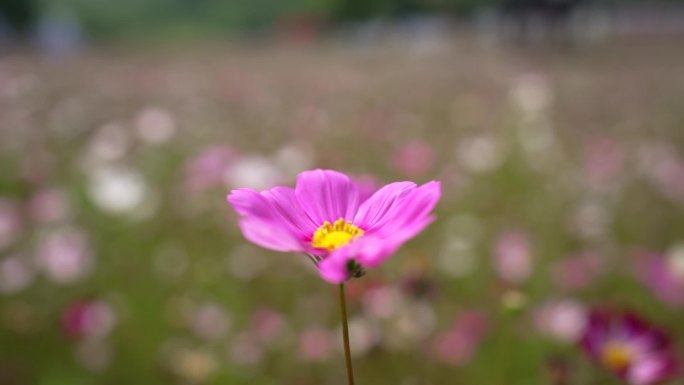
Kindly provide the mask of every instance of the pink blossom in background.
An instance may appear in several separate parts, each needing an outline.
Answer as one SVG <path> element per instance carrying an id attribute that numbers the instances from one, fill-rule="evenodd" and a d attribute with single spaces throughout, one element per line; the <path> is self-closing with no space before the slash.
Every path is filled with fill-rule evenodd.
<path id="1" fill-rule="evenodd" d="M 533 318 L 535 328 L 542 334 L 564 343 L 573 343 L 578 341 L 584 330 L 587 321 L 588 311 L 581 303 L 573 300 L 557 300 L 545 303 L 534 311 Z"/>
<path id="2" fill-rule="evenodd" d="M 192 191 L 202 191 L 213 187 L 222 186 L 224 183 L 224 179 L 230 167 L 236 159 L 236 156 L 232 149 L 226 146 L 212 146 L 207 148 L 187 161 L 185 168 L 185 176 L 184 183 L 187 190 Z"/>
<path id="3" fill-rule="evenodd" d="M 400 146 L 394 153 L 392 157 L 392 164 L 396 170 L 404 176 L 413 177 L 419 177 L 428 173 L 433 167 L 435 160 L 435 156 L 434 151 L 430 145 L 426 143 L 418 141 L 412 141 Z"/>
<path id="4" fill-rule="evenodd" d="M 431 344 L 431 351 L 435 358 L 448 364 L 460 366 L 465 364 L 472 359 L 487 329 L 488 318 L 482 311 L 472 310 L 464 313 L 458 317 L 451 328 L 435 337 Z"/>
<path id="5" fill-rule="evenodd" d="M 251 326 L 251 334 L 259 341 L 263 344 L 271 343 L 285 331 L 287 325 L 285 319 L 281 313 L 273 309 L 267 308 L 261 308 L 252 315 L 250 324 Z"/>
<path id="6" fill-rule="evenodd" d="M 16 240 L 20 234 L 22 229 L 22 220 L 20 214 L 18 205 L 7 199 L 0 197 L 0 250 L 8 246 Z"/>
<path id="7" fill-rule="evenodd" d="M 348 302 L 353 305 L 362 304 L 368 293 L 374 291 L 379 288 L 385 287 L 387 284 L 383 279 L 376 277 L 368 277 L 370 278 L 359 281 L 353 285 L 349 285 L 345 288 Z"/>
<path id="8" fill-rule="evenodd" d="M 61 319 L 62 328 L 69 337 L 80 338 L 102 338 L 108 335 L 116 323 L 116 318 L 113 310 L 110 305 L 103 301 L 95 300 L 82 300 L 71 303 L 64 309 Z"/>
<path id="9" fill-rule="evenodd" d="M 665 333 L 634 314 L 627 312 L 617 312 L 595 309 L 590 313 L 581 341 L 581 345 L 586 355 L 600 366 L 623 380 L 630 385 L 648 385 L 661 383 L 676 376 L 679 370 L 671 340 Z"/>
<path id="10" fill-rule="evenodd" d="M 365 201 L 361 201 L 359 188 L 349 177 L 336 171 L 320 169 L 299 173 L 295 189 L 283 186 L 260 192 L 246 188 L 233 190 L 227 199 L 240 216 L 240 227 L 244 236 L 253 243 L 272 250 L 288 252 L 300 252 L 309 255 L 316 264 L 322 277 L 330 283 L 341 283 L 351 278 L 363 275 L 363 269 L 377 267 L 386 261 L 399 247 L 419 233 L 435 219 L 431 212 L 440 198 L 440 182 L 434 181 L 419 186 L 411 182 L 398 182 L 389 184 L 381 188 Z"/>
<path id="11" fill-rule="evenodd" d="M 532 261 L 532 255 L 530 242 L 526 233 L 518 230 L 512 230 L 502 233 L 495 242 L 494 255 L 494 267 L 500 279 L 509 284 L 517 285 L 522 283 L 530 277 L 533 268 Z"/>
<path id="12" fill-rule="evenodd" d="M 401 295 L 401 292 L 395 286 L 383 285 L 366 291 L 363 295 L 362 300 L 362 306 L 365 314 L 367 314 L 370 318 L 382 320 L 394 317 L 399 311 L 401 307 L 405 305 L 405 302 Z"/>
<path id="13" fill-rule="evenodd" d="M 642 170 L 649 181 L 665 196 L 673 200 L 681 202 L 684 198 L 684 161 L 678 153 L 677 149 L 668 144 L 662 144 L 661 143 L 643 145 L 639 150 L 639 159 Z"/>
<path id="14" fill-rule="evenodd" d="M 69 216 L 71 208 L 63 191 L 57 188 L 45 188 L 32 195 L 28 202 L 28 212 L 32 220 L 41 223 L 53 223 L 63 221 Z"/>
<path id="15" fill-rule="evenodd" d="M 196 335 L 208 341 L 216 340 L 224 337 L 230 328 L 230 320 L 226 312 L 218 303 L 209 302 L 201 305 L 193 314 L 190 327 Z"/>
<path id="16" fill-rule="evenodd" d="M 358 186 L 359 194 L 359 199 L 361 202 L 365 201 L 369 198 L 381 187 L 381 184 L 374 176 L 365 174 L 367 175 L 360 175 L 353 178 L 354 183 Z"/>
<path id="17" fill-rule="evenodd" d="M 229 344 L 230 354 L 231 361 L 243 365 L 255 365 L 262 361 L 265 353 L 261 342 L 254 334 L 247 332 L 241 332 L 235 336 L 231 344 Z"/>
<path id="18" fill-rule="evenodd" d="M 93 263 L 93 256 L 85 233 L 79 230 L 73 229 L 64 229 L 53 232 L 40 241 L 36 256 L 36 264 L 48 278 L 57 283 L 66 284 L 83 279 L 91 270 Z"/>
<path id="19" fill-rule="evenodd" d="M 0 259 L 0 294 L 13 294 L 21 291 L 28 287 L 33 282 L 35 275 L 34 267 L 21 255 L 10 255 Z"/>
<path id="20" fill-rule="evenodd" d="M 336 341 L 331 332 L 319 327 L 312 327 L 303 331 L 299 337 L 299 355 L 302 360 L 308 362 L 323 362 L 328 360 L 333 353 Z"/>
<path id="21" fill-rule="evenodd" d="M 634 262 L 634 273 L 638 280 L 651 291 L 657 299 L 671 306 L 680 306 L 684 305 L 684 275 L 672 269 L 672 265 L 667 263 L 667 260 L 658 254 L 652 253 L 641 253 L 636 258 Z"/>
<path id="22" fill-rule="evenodd" d="M 569 290 L 577 290 L 582 289 L 590 285 L 597 277 L 601 273 L 602 267 L 601 259 L 597 256 L 592 254 L 580 254 L 582 255 L 573 256 L 566 258 L 553 264 L 551 270 L 551 274 L 553 281 L 558 287 Z"/>
<path id="23" fill-rule="evenodd" d="M 604 184 L 614 179 L 621 170 L 624 162 L 624 154 L 620 145 L 615 139 L 605 136 L 600 136 L 589 139 L 584 148 L 584 161 L 585 171 L 589 180 L 595 184 Z"/>

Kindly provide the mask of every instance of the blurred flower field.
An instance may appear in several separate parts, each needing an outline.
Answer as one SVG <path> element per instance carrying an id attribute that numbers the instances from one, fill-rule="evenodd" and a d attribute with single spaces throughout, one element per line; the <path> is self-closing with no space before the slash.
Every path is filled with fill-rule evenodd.
<path id="1" fill-rule="evenodd" d="M 629 345 L 587 348 L 587 340 L 603 342 L 611 321 L 630 332 L 633 322 L 666 347 L 675 367 L 684 363 L 684 57 L 677 40 L 617 41 L 569 49 L 497 47 L 456 39 L 431 43 L 396 40 L 370 44 L 327 43 L 318 45 L 208 46 L 147 52 L 117 48 L 54 60 L 23 52 L 0 57 L 0 384 L 78 385 L 83 384 L 343 384 L 345 380 L 335 286 L 322 282 L 307 256 L 264 251 L 243 239 L 225 195 L 234 187 L 265 189 L 277 184 L 291 185 L 301 170 L 329 167 L 353 175 L 366 197 L 391 180 L 442 181 L 436 222 L 401 249 L 385 266 L 347 283 L 354 368 L 361 384 L 438 385 L 447 384 L 566 385 L 619 384 L 636 354 L 624 354 Z M 653 383 L 644 368 L 628 383 Z M 684 384 L 680 373 L 668 384 Z"/>

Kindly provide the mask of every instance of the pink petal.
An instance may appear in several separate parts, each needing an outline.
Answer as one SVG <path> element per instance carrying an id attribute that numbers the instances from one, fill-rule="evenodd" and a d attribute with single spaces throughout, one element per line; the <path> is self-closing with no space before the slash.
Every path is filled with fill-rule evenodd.
<path id="1" fill-rule="evenodd" d="M 629 383 L 635 385 L 648 385 L 658 383 L 670 378 L 676 371 L 675 365 L 673 361 L 670 357 L 663 355 L 652 355 L 642 359 L 629 368 L 626 374 L 626 378 Z"/>
<path id="2" fill-rule="evenodd" d="M 349 272 L 347 267 L 348 259 L 342 258 L 332 258 L 328 257 L 319 263 L 318 267 L 320 275 L 324 280 L 332 284 L 338 284 L 343 282 L 349 279 Z"/>
<path id="3" fill-rule="evenodd" d="M 603 312 L 594 311 L 589 316 L 580 344 L 587 353 L 589 355 L 593 357 L 598 357 L 602 346 L 609 337 L 610 323 L 610 319 L 608 314 Z"/>
<path id="4" fill-rule="evenodd" d="M 292 193 L 283 188 L 278 188 L 261 193 L 248 189 L 233 190 L 227 199 L 241 217 L 240 227 L 245 238 L 262 247 L 278 251 L 307 251 L 306 233 L 307 227 L 310 223 L 302 210 L 301 215 L 297 215 L 298 205 L 292 205 Z"/>
<path id="5" fill-rule="evenodd" d="M 352 260 L 366 268 L 372 268 L 376 267 L 393 255 L 403 242 L 397 242 L 392 239 L 382 239 L 372 236 L 365 236 L 344 247 L 335 250 L 319 263 L 318 267 L 322 277 L 327 281 L 331 283 L 338 283 L 343 282 L 350 278 L 349 264 Z"/>
<path id="6" fill-rule="evenodd" d="M 354 259 L 365 268 L 373 268 L 378 266 L 384 262 L 395 253 L 404 242 L 397 238 L 381 239 L 373 236 L 369 236 L 360 240 L 356 246 L 357 250 L 349 250 L 355 252 Z"/>
<path id="7" fill-rule="evenodd" d="M 397 182 L 386 185 L 377 191 L 359 207 L 358 213 L 354 219 L 354 224 L 361 227 L 367 231 L 371 231 L 376 228 L 382 226 L 387 220 L 392 219 L 387 217 L 387 213 L 394 209 L 398 201 L 410 190 L 416 188 L 416 184 L 411 182 Z"/>
<path id="8" fill-rule="evenodd" d="M 387 185 L 377 192 L 363 204 L 354 220 L 355 224 L 366 230 L 366 234 L 348 245 L 334 251 L 319 264 L 320 273 L 324 279 L 332 283 L 341 283 L 349 278 L 348 263 L 353 260 L 366 268 L 374 268 L 383 263 L 399 249 L 403 244 L 421 231 L 435 219 L 430 213 L 440 198 L 440 187 L 439 182 L 431 182 L 419 187 L 410 182 L 399 182 Z"/>
<path id="9" fill-rule="evenodd" d="M 321 276 L 327 281 L 331 283 L 340 283 L 345 281 L 350 278 L 349 263 L 352 261 L 357 261 L 364 256 L 371 256 L 379 254 L 384 254 L 387 252 L 384 248 L 383 244 L 371 236 L 360 238 L 348 245 L 333 251 L 324 260 L 320 262 L 318 266 Z"/>
<path id="10" fill-rule="evenodd" d="M 339 218 L 352 219 L 356 214 L 359 204 L 359 193 L 357 187 L 347 176 L 334 170 L 319 170 L 305 171 L 298 175 L 295 191 L 296 198 L 303 209 L 313 221 L 319 226 L 326 221 L 333 222 Z"/>
<path id="11" fill-rule="evenodd" d="M 307 240 L 311 235 L 318 228 L 319 224 L 314 223 L 311 219 L 305 212 L 295 197 L 295 190 L 289 187 L 275 187 L 260 194 L 271 201 L 274 207 L 282 217 L 296 229 L 297 233 L 303 240 Z"/>
<path id="12" fill-rule="evenodd" d="M 440 182 L 433 181 L 404 192 L 401 196 L 383 216 L 368 232 L 376 233 L 382 237 L 395 237 L 399 236 L 404 239 L 409 239 L 425 228 L 430 221 L 430 214 L 440 198 Z"/>

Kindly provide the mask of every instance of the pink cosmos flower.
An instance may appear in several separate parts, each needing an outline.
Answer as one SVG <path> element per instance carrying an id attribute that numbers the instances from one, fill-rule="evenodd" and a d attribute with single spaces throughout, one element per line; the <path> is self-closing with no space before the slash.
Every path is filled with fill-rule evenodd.
<path id="1" fill-rule="evenodd" d="M 116 322 L 116 318 L 113 310 L 109 304 L 103 301 L 95 300 L 80 300 L 71 303 L 64 309 L 61 319 L 62 328 L 70 337 L 79 338 L 98 338 L 105 337 L 112 329 Z"/>
<path id="2" fill-rule="evenodd" d="M 680 306 L 684 305 L 684 277 L 671 267 L 666 259 L 658 254 L 645 252 L 637 257 L 634 264 L 634 272 L 638 280 L 652 292 L 657 299 L 671 306 Z"/>
<path id="3" fill-rule="evenodd" d="M 590 182 L 597 185 L 605 184 L 611 182 L 620 172 L 623 166 L 624 160 L 624 155 L 620 143 L 610 137 L 600 136 L 591 138 L 584 149 L 584 162 L 585 172 Z"/>
<path id="4" fill-rule="evenodd" d="M 535 310 L 533 314 L 533 322 L 537 331 L 546 336 L 565 343 L 576 343 L 584 331 L 588 315 L 587 309 L 580 303 L 573 300 L 566 300 L 555 300 L 547 302 Z"/>
<path id="5" fill-rule="evenodd" d="M 394 167 L 404 175 L 411 177 L 415 177 L 423 175 L 431 169 L 435 161 L 435 157 L 434 150 L 426 143 L 419 141 L 412 141 L 403 145 L 394 152 L 392 160 Z"/>
<path id="6" fill-rule="evenodd" d="M 236 156 L 232 149 L 224 146 L 212 146 L 204 150 L 200 153 L 189 160 L 185 166 L 185 174 L 184 183 L 186 188 L 190 191 L 203 191 L 212 187 L 222 184 L 226 174 L 230 167 L 236 161 Z"/>
<path id="7" fill-rule="evenodd" d="M 327 360 L 333 352 L 334 346 L 334 341 L 331 333 L 324 329 L 319 327 L 311 327 L 311 328 L 304 330 L 299 337 L 299 355 L 302 360 L 312 362 L 323 362 Z"/>
<path id="8" fill-rule="evenodd" d="M 64 192 L 57 188 L 53 187 L 49 187 L 35 193 L 30 199 L 28 203 L 28 213 L 32 220 L 42 223 L 54 223 L 59 222 L 65 219 L 69 216 L 70 208 L 67 198 Z"/>
<path id="9" fill-rule="evenodd" d="M 528 279 L 532 272 L 532 254 L 530 242 L 525 232 L 517 230 L 510 230 L 500 235 L 496 242 L 494 253 L 495 265 L 496 272 L 501 279 L 507 283 L 516 285 L 521 284 Z"/>
<path id="10" fill-rule="evenodd" d="M 60 229 L 48 235 L 39 243 L 36 258 L 36 266 L 46 274 L 53 282 L 61 284 L 68 284 L 73 283 L 86 277 L 92 270 L 94 263 L 94 257 L 86 234 L 79 229 Z"/>
<path id="11" fill-rule="evenodd" d="M 594 310 L 590 315 L 581 342 L 582 348 L 589 357 L 630 384 L 635 385 L 646 385 L 659 383 L 673 376 L 677 371 L 676 359 L 669 338 L 663 333 L 635 315 L 630 313 L 617 313 L 598 310 Z"/>
<path id="12" fill-rule="evenodd" d="M 479 345 L 487 330 L 488 318 L 483 312 L 476 310 L 468 310 L 460 316 L 448 330 L 436 336 L 431 345 L 431 350 L 434 356 L 439 360 L 446 363 L 454 365 L 462 365 L 470 361 L 476 352 Z"/>
<path id="13" fill-rule="evenodd" d="M 432 211 L 440 197 L 440 182 L 434 181 L 419 186 L 411 182 L 398 182 L 389 184 L 381 188 L 365 201 L 360 198 L 359 187 L 347 176 L 334 170 L 318 170 L 304 171 L 298 175 L 295 188 L 281 186 L 260 192 L 250 189 L 238 189 L 231 192 L 227 199 L 241 217 L 240 227 L 244 236 L 253 243 L 272 250 L 288 252 L 300 252 L 308 254 L 316 264 L 322 277 L 330 283 L 341 283 L 352 277 L 361 277 L 364 268 L 373 268 L 383 263 L 404 243 L 415 236 L 434 220 Z"/>
<path id="14" fill-rule="evenodd" d="M 559 287 L 570 290 L 577 290 L 585 288 L 591 284 L 600 274 L 603 267 L 601 259 L 596 255 L 589 253 L 585 253 L 569 257 L 554 263 L 551 267 L 551 273 L 554 283 Z"/>
<path id="15" fill-rule="evenodd" d="M 250 332 L 259 342 L 266 344 L 275 340 L 284 332 L 287 326 L 285 318 L 276 310 L 268 308 L 261 308 L 254 313 L 251 318 L 251 327 Z"/>
<path id="16" fill-rule="evenodd" d="M 22 222 L 18 205 L 11 201 L 0 197 L 0 249 L 10 245 L 12 243 L 19 237 L 22 227 Z"/>

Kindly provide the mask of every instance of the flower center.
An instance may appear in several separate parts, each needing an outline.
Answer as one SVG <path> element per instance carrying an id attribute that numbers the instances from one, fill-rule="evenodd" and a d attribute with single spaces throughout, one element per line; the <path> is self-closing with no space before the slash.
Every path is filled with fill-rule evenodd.
<path id="1" fill-rule="evenodd" d="M 349 243 L 354 239 L 363 235 L 364 231 L 350 222 L 352 221 L 346 221 L 341 217 L 332 224 L 328 221 L 327 221 L 315 231 L 311 242 L 313 247 L 330 251 L 332 251 Z"/>
<path id="2" fill-rule="evenodd" d="M 633 352 L 629 345 L 621 341 L 610 341 L 601 349 L 601 361 L 609 368 L 618 371 L 624 370 L 632 363 L 634 356 Z"/>

